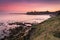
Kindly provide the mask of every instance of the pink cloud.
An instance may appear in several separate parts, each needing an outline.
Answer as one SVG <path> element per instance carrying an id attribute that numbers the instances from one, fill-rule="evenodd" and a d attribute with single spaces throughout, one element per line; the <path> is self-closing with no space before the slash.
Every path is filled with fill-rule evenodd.
<path id="1" fill-rule="evenodd" d="M 0 5 L 0 10 L 13 12 L 21 12 L 34 11 L 34 10 L 37 11 L 44 11 L 48 10 L 51 11 L 55 11 L 60 9 L 60 4 L 52 4 L 40 3 L 14 3 L 12 4 L 4 4 Z"/>

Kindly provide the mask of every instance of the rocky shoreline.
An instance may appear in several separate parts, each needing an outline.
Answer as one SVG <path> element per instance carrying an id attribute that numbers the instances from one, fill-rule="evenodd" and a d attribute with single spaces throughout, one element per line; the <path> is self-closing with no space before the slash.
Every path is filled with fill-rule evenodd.
<path id="1" fill-rule="evenodd" d="M 3 33 L 6 33 L 5 31 L 6 31 L 10 32 L 8 34 L 8 36 L 4 36 L 4 34 L 2 35 L 5 37 L 1 38 L 1 40 L 10 39 L 12 40 L 13 37 L 17 37 L 18 36 L 20 35 L 21 39 L 23 37 L 24 38 L 28 33 L 29 35 L 29 31 L 32 29 L 32 25 L 33 25 L 35 24 L 27 23 L 15 22 L 13 23 L 8 23 L 8 25 L 13 26 L 13 25 L 17 25 L 18 26 L 14 28 L 10 28 L 9 30 L 4 29 L 6 30 L 3 30 Z M 10 37 L 12 35 L 13 36 L 12 38 Z"/>

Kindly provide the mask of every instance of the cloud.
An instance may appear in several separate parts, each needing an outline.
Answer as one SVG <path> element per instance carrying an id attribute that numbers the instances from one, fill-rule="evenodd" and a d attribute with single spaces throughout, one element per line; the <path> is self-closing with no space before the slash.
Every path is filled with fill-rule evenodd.
<path id="1" fill-rule="evenodd" d="M 38 2 L 36 3 L 41 2 L 45 2 L 50 3 L 48 2 L 53 3 L 60 3 L 60 0 L 0 0 L 0 3 L 12 3 L 21 2 L 19 3 L 24 2 L 29 2 L 27 3 L 31 2 L 29 3 L 34 2 Z"/>
<path id="2" fill-rule="evenodd" d="M 0 10 L 0 12 L 4 12 L 6 10 Z"/>
<path id="3" fill-rule="evenodd" d="M 0 0 L 0 13 L 13 12 L 25 12 L 29 11 L 33 10 L 31 11 L 35 10 L 39 11 L 44 10 L 53 10 L 51 11 L 60 9 L 60 0 Z"/>

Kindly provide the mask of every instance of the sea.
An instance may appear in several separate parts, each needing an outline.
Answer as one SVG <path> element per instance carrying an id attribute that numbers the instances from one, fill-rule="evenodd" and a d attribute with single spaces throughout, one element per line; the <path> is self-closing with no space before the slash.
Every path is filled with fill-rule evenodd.
<path id="1" fill-rule="evenodd" d="M 52 17 L 49 15 L 30 15 L 22 14 L 24 15 L 20 14 L 1 14 L 0 17 L 0 39 L 3 38 L 5 37 L 3 36 L 8 36 L 9 35 L 9 31 L 7 31 L 11 28 L 13 28 L 17 26 L 18 25 L 13 25 L 11 26 L 7 24 L 9 23 L 15 22 L 19 22 L 32 23 L 40 23 Z M 5 35 L 5 33 L 6 33 L 6 34 Z"/>

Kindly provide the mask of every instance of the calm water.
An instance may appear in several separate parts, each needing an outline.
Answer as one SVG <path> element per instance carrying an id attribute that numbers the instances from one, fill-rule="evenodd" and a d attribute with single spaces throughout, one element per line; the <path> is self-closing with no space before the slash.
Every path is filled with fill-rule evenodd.
<path id="1" fill-rule="evenodd" d="M 0 22 L 12 22 L 16 21 L 23 22 L 28 22 L 39 21 L 40 23 L 41 20 L 45 20 L 51 17 L 48 15 L 0 15 Z"/>
<path id="2" fill-rule="evenodd" d="M 10 22 L 22 22 L 35 23 L 39 23 L 43 21 L 48 19 L 49 17 L 50 19 L 50 15 L 13 15 L 9 14 L 11 15 L 0 15 L 0 39 L 4 37 L 4 36 L 8 36 L 9 32 L 10 31 L 6 31 L 10 29 L 8 28 L 12 28 L 17 26 L 18 25 L 13 25 L 11 26 L 7 24 Z M 6 33 L 6 34 L 2 31 L 4 30 Z M 3 24 L 4 25 L 1 24 L 2 22 Z M 3 37 L 2 35 L 3 33 Z"/>

